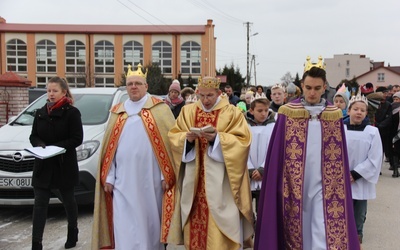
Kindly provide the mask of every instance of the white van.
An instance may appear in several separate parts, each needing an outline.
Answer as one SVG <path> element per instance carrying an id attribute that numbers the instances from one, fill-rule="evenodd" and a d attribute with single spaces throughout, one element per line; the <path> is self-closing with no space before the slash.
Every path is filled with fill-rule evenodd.
<path id="1" fill-rule="evenodd" d="M 124 87 L 118 88 L 78 88 L 70 89 L 74 98 L 74 106 L 80 110 L 83 125 L 84 137 L 82 145 L 76 148 L 78 159 L 80 184 L 75 189 L 76 200 L 78 204 L 89 204 L 93 203 L 94 197 L 95 181 L 102 141 L 109 117 L 109 111 L 112 106 L 127 99 L 128 95 Z M 46 103 L 47 95 L 44 94 L 26 108 L 14 119 L 9 123 L 0 128 L 0 205 L 32 205 L 34 201 L 33 189 L 31 185 L 31 179 L 34 162 L 34 157 L 23 148 L 31 147 L 29 139 L 36 110 L 40 108 Z M 55 204 L 60 203 L 58 194 L 55 191 L 51 198 L 50 203 Z"/>

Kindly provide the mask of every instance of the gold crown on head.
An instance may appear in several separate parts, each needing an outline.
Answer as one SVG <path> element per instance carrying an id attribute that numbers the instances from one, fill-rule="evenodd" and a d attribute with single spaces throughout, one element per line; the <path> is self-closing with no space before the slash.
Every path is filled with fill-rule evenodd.
<path id="1" fill-rule="evenodd" d="M 134 76 L 138 76 L 143 78 L 146 79 L 147 77 L 148 70 L 147 72 L 147 69 L 145 73 L 143 73 L 142 69 L 142 65 L 140 63 L 137 65 L 137 69 L 136 71 L 132 71 L 132 67 L 129 63 L 128 68 L 128 70 L 126 74 L 126 77 Z"/>
<path id="2" fill-rule="evenodd" d="M 350 101 L 349 99 L 349 103 L 348 107 L 350 107 L 353 103 L 358 102 L 360 101 L 365 103 L 368 107 L 368 99 L 363 95 L 361 95 L 361 90 L 360 88 L 357 94 L 357 95 L 351 97 Z"/>
<path id="3" fill-rule="evenodd" d="M 325 70 L 326 66 L 324 62 L 323 61 L 322 55 L 318 57 L 318 62 L 316 63 L 312 63 L 311 61 L 311 57 L 309 56 L 307 56 L 306 61 L 307 62 L 303 65 L 305 66 L 304 68 L 304 72 L 308 71 L 313 67 L 315 67 L 320 68 Z"/>
<path id="4" fill-rule="evenodd" d="M 199 77 L 198 80 L 198 87 L 212 88 L 219 89 L 220 84 L 221 80 L 219 78 L 211 77 L 205 77 L 203 78 Z"/>

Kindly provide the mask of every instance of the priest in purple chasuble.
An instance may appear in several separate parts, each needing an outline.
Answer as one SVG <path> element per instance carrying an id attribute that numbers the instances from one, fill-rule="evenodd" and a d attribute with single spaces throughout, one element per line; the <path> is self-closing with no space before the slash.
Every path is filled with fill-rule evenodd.
<path id="1" fill-rule="evenodd" d="M 221 95 L 219 88 L 219 79 L 212 77 L 199 78 L 197 93 L 199 101 L 183 107 L 174 126 L 169 133 L 177 177 L 177 186 L 175 211 L 171 225 L 168 242 L 185 245 L 186 249 L 202 249 L 206 250 L 223 249 L 242 249 L 252 246 L 253 225 L 250 187 L 246 163 L 251 139 L 251 135 L 245 118 L 238 108 L 230 104 L 227 97 Z M 190 131 L 192 127 L 200 128 L 210 124 L 215 131 L 195 133 Z"/>
<path id="2" fill-rule="evenodd" d="M 104 136 L 96 185 L 94 216 L 92 238 L 92 249 L 142 249 L 163 250 L 171 221 L 174 205 L 173 200 L 174 196 L 175 177 L 172 164 L 172 156 L 167 135 L 175 120 L 170 108 L 160 99 L 147 94 L 148 85 L 146 81 L 146 74 L 143 73 L 139 63 L 137 72 L 128 67 L 126 82 L 129 99 L 114 106 L 110 112 L 110 120 Z"/>
<path id="3" fill-rule="evenodd" d="M 302 249 L 306 250 L 329 249 L 360 249 L 353 212 L 350 177 L 346 143 L 341 110 L 331 105 L 321 97 L 326 87 L 326 71 L 313 63 L 310 68 L 306 69 L 302 79 L 303 96 L 296 100 L 281 107 L 278 112 L 279 114 L 273 131 L 268 150 L 258 210 L 255 240 L 255 249 Z"/>

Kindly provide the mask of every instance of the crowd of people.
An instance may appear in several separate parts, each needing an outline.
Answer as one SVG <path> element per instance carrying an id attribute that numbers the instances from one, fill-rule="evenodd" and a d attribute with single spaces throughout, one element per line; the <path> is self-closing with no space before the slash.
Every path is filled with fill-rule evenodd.
<path id="1" fill-rule="evenodd" d="M 323 64 L 307 64 L 301 82 L 301 86 L 278 84 L 271 87 L 268 94 L 261 85 L 246 89 L 241 97 L 235 95 L 231 86 L 227 85 L 221 91 L 220 80 L 215 77 L 200 78 L 196 89 L 184 88 L 178 80 L 173 80 L 164 101 L 147 93 L 147 74 L 139 63 L 136 71 L 127 70 L 126 85 L 129 99 L 112 107 L 108 126 L 103 141 L 97 178 L 92 237 L 92 249 L 166 249 L 167 244 L 184 245 L 186 249 L 243 249 L 253 247 L 257 249 L 360 249 L 363 238 L 363 227 L 367 213 L 367 201 L 376 197 L 375 186 L 378 180 L 384 156 L 393 170 L 393 177 L 399 177 L 400 129 L 399 119 L 400 103 L 400 85 L 375 88 L 370 82 L 355 91 L 345 84 L 340 85 L 333 96 L 329 91 Z M 72 149 L 81 143 L 82 135 L 79 110 L 73 108 L 70 93 L 61 80 L 53 78 L 48 84 L 49 102 L 37 113 L 32 131 L 31 140 L 33 146 L 60 145 L 67 147 L 68 161 L 60 163 L 37 160 L 34 173 L 35 200 L 32 241 L 32 249 L 42 249 L 42 237 L 50 188 L 59 188 L 68 217 L 68 238 L 64 248 L 74 247 L 78 239 L 77 211 L 71 190 L 75 182 L 67 183 L 58 180 L 59 171 L 72 171 L 71 178 L 75 181 L 76 157 Z M 57 116 L 63 130 L 70 128 L 61 137 L 51 138 L 43 132 L 52 116 Z M 61 165 L 44 176 L 41 172 L 50 170 L 43 163 Z"/>

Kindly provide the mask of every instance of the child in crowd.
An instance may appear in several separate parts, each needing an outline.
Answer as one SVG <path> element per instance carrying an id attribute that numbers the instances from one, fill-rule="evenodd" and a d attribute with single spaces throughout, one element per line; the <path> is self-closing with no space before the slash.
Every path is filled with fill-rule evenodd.
<path id="1" fill-rule="evenodd" d="M 337 91 L 333 99 L 333 103 L 334 105 L 342 110 L 344 120 L 347 116 L 347 108 L 349 103 L 350 93 L 346 87 L 345 84 L 342 84 L 342 85 Z"/>
<path id="2" fill-rule="evenodd" d="M 363 226 L 366 219 L 367 209 L 367 200 L 376 198 L 376 191 L 375 186 L 379 177 L 381 169 L 383 153 L 381 141 L 379 132 L 377 128 L 369 125 L 365 118 L 367 114 L 368 106 L 368 101 L 366 97 L 360 95 L 360 92 L 357 96 L 353 96 L 349 102 L 348 112 L 349 118 L 345 123 L 345 130 L 352 186 L 351 184 L 355 219 L 360 243 L 362 243 L 363 233 Z"/>
<path id="3" fill-rule="evenodd" d="M 248 160 L 249 175 L 251 180 L 251 186 L 252 196 L 256 201 L 256 212 L 257 210 L 260 193 L 266 155 L 271 134 L 275 123 L 274 112 L 269 110 L 270 102 L 263 93 L 259 96 L 258 92 L 251 102 L 249 111 L 245 113 L 246 119 L 250 127 L 250 130 L 252 134 L 252 140 Z"/>
<path id="4" fill-rule="evenodd" d="M 286 91 L 285 87 L 281 84 L 275 84 L 275 85 L 271 87 L 271 98 L 272 102 L 270 106 L 270 110 L 271 109 L 275 112 L 277 112 L 280 106 L 282 106 L 285 102 L 286 95 Z"/>
<path id="5" fill-rule="evenodd" d="M 180 112 L 182 107 L 185 105 L 185 101 L 180 94 L 181 90 L 180 83 L 179 81 L 175 79 L 170 86 L 168 94 L 165 100 L 165 102 L 170 108 L 176 120 Z"/>

